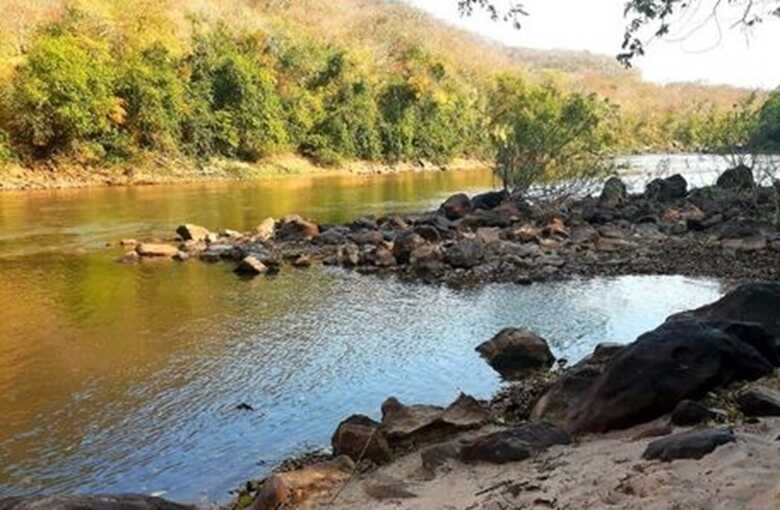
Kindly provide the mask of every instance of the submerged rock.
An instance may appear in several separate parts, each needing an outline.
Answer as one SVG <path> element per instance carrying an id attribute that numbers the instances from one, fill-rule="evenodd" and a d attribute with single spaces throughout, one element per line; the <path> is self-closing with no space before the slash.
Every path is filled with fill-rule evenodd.
<path id="1" fill-rule="evenodd" d="M 644 460 L 658 460 L 666 462 L 681 459 L 694 459 L 698 460 L 711 453 L 720 446 L 737 441 L 732 429 L 708 429 L 677 434 L 651 442 L 646 449 L 642 456 Z"/>
<path id="2" fill-rule="evenodd" d="M 235 272 L 242 275 L 253 276 L 259 275 L 268 272 L 268 267 L 255 257 L 253 256 L 246 256 L 239 264 L 236 268 Z"/>
<path id="3" fill-rule="evenodd" d="M 529 370 L 548 369 L 553 365 L 555 359 L 546 340 L 527 329 L 507 328 L 498 333 L 490 340 L 475 348 L 491 366 L 504 377 L 510 379 L 522 378 Z"/>
<path id="4" fill-rule="evenodd" d="M 138 255 L 142 257 L 149 257 L 172 258 L 179 252 L 178 248 L 171 245 L 159 243 L 141 243 L 135 248 Z"/>

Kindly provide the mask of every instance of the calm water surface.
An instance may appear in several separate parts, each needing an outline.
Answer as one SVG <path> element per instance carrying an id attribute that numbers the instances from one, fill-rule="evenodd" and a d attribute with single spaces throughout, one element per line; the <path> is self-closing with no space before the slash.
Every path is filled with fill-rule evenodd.
<path id="1" fill-rule="evenodd" d="M 461 391 L 487 398 L 501 383 L 473 349 L 505 325 L 529 326 L 548 338 L 557 354 L 576 361 L 598 341 L 628 341 L 659 324 L 668 314 L 716 300 L 722 293 L 718 282 L 677 277 L 637 277 L 523 287 L 495 284 L 479 290 L 458 291 L 361 276 L 335 269 L 289 270 L 273 280 L 238 281 L 227 265 L 157 262 L 125 267 L 113 261 L 118 253 L 101 248 L 105 242 L 125 237 L 169 234 L 178 223 L 188 221 L 214 228 L 250 229 L 266 217 L 298 212 L 322 222 L 343 221 L 360 215 L 428 208 L 452 192 L 485 190 L 493 184 L 488 171 L 372 177 L 299 178 L 255 183 L 0 194 L 0 496 L 58 492 L 154 492 L 185 501 L 225 501 L 230 490 L 291 454 L 326 445 L 339 419 L 358 411 L 376 416 L 381 402 L 391 394 L 407 402 L 448 403 Z M 235 410 L 242 401 L 255 407 L 250 413 Z"/>

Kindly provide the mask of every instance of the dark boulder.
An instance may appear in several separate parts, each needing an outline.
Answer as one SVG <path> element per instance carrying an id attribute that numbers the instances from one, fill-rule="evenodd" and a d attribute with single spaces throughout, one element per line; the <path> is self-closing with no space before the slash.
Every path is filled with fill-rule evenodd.
<path id="1" fill-rule="evenodd" d="M 764 282 L 742 285 L 716 302 L 698 309 L 673 316 L 669 320 L 697 318 L 704 320 L 750 322 L 759 324 L 768 332 L 776 338 L 775 344 L 780 344 L 780 283 Z M 769 359 L 777 367 L 779 359 L 776 354 Z"/>
<path id="2" fill-rule="evenodd" d="M 704 405 L 691 400 L 683 400 L 676 406 L 671 415 L 671 420 L 674 425 L 682 427 L 697 425 L 708 421 L 715 418 L 716 414 Z"/>
<path id="3" fill-rule="evenodd" d="M 693 320 L 679 320 L 665 323 L 657 329 L 641 336 L 610 362 L 570 415 L 567 426 L 573 432 L 606 432 L 610 430 L 626 428 L 652 420 L 669 412 L 682 400 L 696 398 L 714 389 L 735 381 L 754 380 L 767 375 L 773 371 L 771 363 L 755 348 L 738 336 L 739 331 L 727 332 L 717 323 Z"/>
<path id="4" fill-rule="evenodd" d="M 741 393 L 737 397 L 737 403 L 741 412 L 747 416 L 759 417 L 772 416 L 780 416 L 780 392 L 763 386 L 757 386 L 748 389 Z"/>
<path id="5" fill-rule="evenodd" d="M 338 427 L 331 440 L 334 455 L 346 455 L 356 462 L 365 459 L 380 464 L 388 462 L 392 459 L 392 453 L 386 438 L 381 430 L 379 423 L 363 415 L 353 415 L 342 422 Z"/>
<path id="6" fill-rule="evenodd" d="M 724 189 L 744 191 L 753 189 L 755 185 L 755 181 L 752 169 L 743 164 L 741 164 L 736 167 L 725 171 L 717 180 L 717 186 Z"/>
<path id="7" fill-rule="evenodd" d="M 685 197 L 687 193 L 687 182 L 683 176 L 678 174 L 664 179 L 659 178 L 652 181 L 647 185 L 645 192 L 645 197 L 649 199 L 664 202 L 673 200 Z"/>
<path id="8" fill-rule="evenodd" d="M 210 233 L 208 229 L 197 225 L 189 224 L 183 224 L 178 227 L 176 231 L 179 236 L 185 241 L 191 240 L 194 241 L 205 241 Z"/>
<path id="9" fill-rule="evenodd" d="M 491 366 L 504 377 L 510 379 L 518 379 L 527 374 L 529 370 L 548 369 L 553 365 L 555 359 L 546 340 L 527 329 L 507 328 L 495 335 L 492 339 L 481 344 L 476 349 Z"/>
<path id="10" fill-rule="evenodd" d="M 501 191 L 496 191 L 479 194 L 472 198 L 472 203 L 473 209 L 478 209 L 491 210 L 501 205 L 503 202 L 509 198 L 509 193 L 505 190 Z"/>
<path id="11" fill-rule="evenodd" d="M 0 499 L 0 510 L 196 510 L 197 507 L 170 502 L 159 498 L 140 495 L 126 495 L 62 496 L 43 496 Z"/>
<path id="12" fill-rule="evenodd" d="M 468 269 L 475 267 L 482 261 L 484 254 L 482 243 L 475 239 L 462 239 L 446 247 L 444 253 L 445 259 L 452 267 Z"/>
<path id="13" fill-rule="evenodd" d="M 624 204 L 628 195 L 625 183 L 619 177 L 612 177 L 606 181 L 606 182 L 599 198 L 599 204 L 604 207 L 613 208 Z"/>
<path id="14" fill-rule="evenodd" d="M 279 240 L 286 241 L 293 241 L 307 239 L 311 240 L 319 236 L 320 232 L 320 227 L 316 224 L 306 220 L 297 215 L 289 215 L 281 220 L 275 235 Z"/>
<path id="15" fill-rule="evenodd" d="M 681 459 L 694 459 L 698 460 L 711 453 L 718 447 L 736 441 L 736 435 L 730 429 L 706 429 L 677 434 L 651 442 L 646 449 L 642 456 L 644 460 L 659 460 L 665 462 Z"/>
<path id="16" fill-rule="evenodd" d="M 484 462 L 496 464 L 523 461 L 536 453 L 554 445 L 566 445 L 571 443 L 571 437 L 564 431 L 550 424 L 538 422 L 526 424 L 480 437 L 463 446 L 461 450 L 461 459 L 465 462 Z"/>
<path id="17" fill-rule="evenodd" d="M 462 194 L 457 194 L 450 197 L 442 204 L 441 209 L 442 212 L 448 220 L 454 221 L 462 218 L 467 214 L 472 211 L 472 205 L 471 201 L 467 195 L 460 193 Z"/>
<path id="18" fill-rule="evenodd" d="M 608 362 L 624 350 L 625 345 L 604 343 L 597 346 L 592 354 L 566 370 L 535 404 L 531 413 L 531 419 L 548 421 L 560 425 L 564 425 L 569 415 L 582 397 L 604 371 Z"/>

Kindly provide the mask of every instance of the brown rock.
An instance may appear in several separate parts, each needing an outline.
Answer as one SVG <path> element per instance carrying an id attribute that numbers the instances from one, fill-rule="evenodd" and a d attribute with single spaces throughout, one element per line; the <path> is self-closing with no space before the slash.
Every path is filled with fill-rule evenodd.
<path id="1" fill-rule="evenodd" d="M 331 442 L 334 454 L 339 455 L 346 455 L 356 462 L 366 459 L 379 464 L 389 462 L 392 458 L 392 452 L 384 434 L 380 429 L 379 423 L 365 416 L 359 415 L 353 415 L 341 423 L 332 437 Z"/>
<path id="2" fill-rule="evenodd" d="M 235 270 L 237 274 L 256 276 L 267 272 L 269 268 L 254 256 L 246 256 L 239 264 Z"/>
<path id="3" fill-rule="evenodd" d="M 256 227 L 256 237 L 258 240 L 265 241 L 269 240 L 273 238 L 275 233 L 276 221 L 272 218 L 268 217 L 261 224 Z"/>
<path id="4" fill-rule="evenodd" d="M 209 230 L 203 227 L 197 225 L 189 224 L 183 224 L 177 228 L 176 232 L 182 239 L 186 241 L 190 240 L 197 241 L 205 241 L 210 232 Z"/>
<path id="5" fill-rule="evenodd" d="M 281 223 L 276 234 L 278 238 L 284 241 L 289 241 L 316 238 L 321 233 L 318 225 L 312 222 L 305 220 L 297 215 L 289 215 L 281 220 Z"/>
<path id="6" fill-rule="evenodd" d="M 137 253 L 142 257 L 160 257 L 171 258 L 175 256 L 179 251 L 177 247 L 171 245 L 159 243 L 141 243 L 136 248 Z"/>
<path id="7" fill-rule="evenodd" d="M 521 378 L 531 370 L 551 368 L 555 360 L 546 340 L 527 329 L 507 328 L 501 331 L 490 340 L 480 345 L 476 349 L 496 371 L 506 378 Z"/>
<path id="8" fill-rule="evenodd" d="M 472 203 L 468 196 L 464 194 L 457 194 L 450 197 L 442 204 L 441 208 L 446 218 L 452 221 L 457 220 L 462 218 L 472 210 Z"/>

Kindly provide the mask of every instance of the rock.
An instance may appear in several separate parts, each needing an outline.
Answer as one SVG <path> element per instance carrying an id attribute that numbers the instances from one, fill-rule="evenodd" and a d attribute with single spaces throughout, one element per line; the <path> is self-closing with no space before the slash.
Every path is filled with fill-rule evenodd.
<path id="1" fill-rule="evenodd" d="M 676 434 L 650 443 L 641 457 L 646 460 L 659 460 L 665 462 L 681 459 L 693 459 L 698 460 L 711 453 L 719 446 L 737 441 L 733 431 L 727 429 L 706 429 Z"/>
<path id="2" fill-rule="evenodd" d="M 704 320 L 744 322 L 751 322 L 759 324 L 770 334 L 774 336 L 776 345 L 780 345 L 780 313 L 780 283 L 769 282 L 747 284 L 740 286 L 716 302 L 698 309 L 671 316 L 670 320 L 697 318 Z M 770 352 L 763 353 L 775 366 L 780 366 L 780 356 L 774 355 Z"/>
<path id="3" fill-rule="evenodd" d="M 353 415 L 342 422 L 338 427 L 331 440 L 331 444 L 335 455 L 346 455 L 356 462 L 364 459 L 372 461 L 377 464 L 382 464 L 388 462 L 392 459 L 392 452 L 384 434 L 380 429 L 379 423 L 365 416 L 359 415 Z"/>
<path id="4" fill-rule="evenodd" d="M 614 208 L 624 204 L 628 195 L 626 186 L 620 178 L 616 177 L 612 177 L 605 182 L 605 184 L 599 199 L 600 206 Z"/>
<path id="5" fill-rule="evenodd" d="M 302 218 L 297 215 L 291 215 L 282 219 L 276 233 L 276 237 L 284 241 L 291 241 L 316 238 L 320 233 L 319 226 Z"/>
<path id="6" fill-rule="evenodd" d="M 476 237 L 479 242 L 485 245 L 496 243 L 500 242 L 500 238 L 501 230 L 497 228 L 493 227 L 482 227 L 477 229 L 476 233 Z"/>
<path id="7" fill-rule="evenodd" d="M 235 273 L 243 275 L 254 276 L 266 273 L 269 268 L 254 256 L 246 256 L 239 264 L 236 268 Z"/>
<path id="8" fill-rule="evenodd" d="M 122 495 L 67 496 L 45 496 L 19 497 L 0 499 L 0 510 L 196 510 L 195 506 L 179 504 L 164 500 L 160 498 L 141 495 L 126 494 Z"/>
<path id="9" fill-rule="evenodd" d="M 391 267 L 395 266 L 397 263 L 395 258 L 390 250 L 381 246 L 377 247 L 373 254 L 373 262 L 375 266 L 384 268 Z"/>
<path id="10" fill-rule="evenodd" d="M 553 365 L 555 359 L 546 340 L 527 329 L 507 328 L 501 331 L 490 340 L 475 348 L 491 366 L 504 377 L 510 379 L 518 379 L 527 374 L 529 370 L 548 369 Z"/>
<path id="11" fill-rule="evenodd" d="M 423 468 L 430 472 L 434 472 L 439 468 L 453 461 L 459 460 L 461 456 L 461 446 L 457 441 L 448 442 L 437 444 L 422 450 L 420 454 Z"/>
<path id="12" fill-rule="evenodd" d="M 717 388 L 737 381 L 758 379 L 772 372 L 772 364 L 742 336 L 751 333 L 738 330 L 726 331 L 722 323 L 693 320 L 668 321 L 655 330 L 641 336 L 607 364 L 604 370 L 568 417 L 567 429 L 577 433 L 600 432 L 626 428 L 652 420 L 671 411 L 682 400 L 697 397 Z"/>
<path id="13" fill-rule="evenodd" d="M 768 248 L 768 241 L 762 236 L 754 236 L 756 237 L 733 239 L 725 239 L 721 241 L 721 245 L 724 249 L 739 252 L 752 252 L 763 251 Z"/>
<path id="14" fill-rule="evenodd" d="M 300 268 L 307 268 L 312 266 L 313 262 L 311 256 L 303 254 L 294 259 L 291 264 L 295 267 Z"/>
<path id="15" fill-rule="evenodd" d="M 759 417 L 774 416 L 780 416 L 780 392 L 763 386 L 757 386 L 748 389 L 738 395 L 736 400 L 741 412 L 747 416 Z"/>
<path id="16" fill-rule="evenodd" d="M 447 263 L 456 268 L 470 269 L 478 265 L 482 260 L 484 254 L 481 242 L 475 239 L 462 239 L 446 247 L 444 251 L 444 256 Z"/>
<path id="17" fill-rule="evenodd" d="M 374 230 L 364 230 L 357 232 L 353 233 L 350 237 L 353 242 L 358 245 L 376 245 L 380 244 L 384 242 L 384 236 L 381 232 Z"/>
<path id="18" fill-rule="evenodd" d="M 135 251 L 129 251 L 119 258 L 118 261 L 123 264 L 134 264 L 140 261 L 140 255 Z"/>
<path id="19" fill-rule="evenodd" d="M 183 224 L 177 228 L 176 233 L 185 241 L 191 240 L 194 241 L 205 241 L 210 233 L 208 229 L 197 225 L 189 224 Z"/>
<path id="20" fill-rule="evenodd" d="M 121 247 L 133 248 L 139 244 L 137 240 L 133 239 L 121 239 L 119 243 Z"/>
<path id="21" fill-rule="evenodd" d="M 489 411 L 471 396 L 462 395 L 446 409 L 438 406 L 422 405 L 404 405 L 394 398 L 387 399 L 382 405 L 382 430 L 392 446 L 431 440 L 438 440 L 457 432 L 478 427 L 485 423 L 489 417 Z"/>
<path id="22" fill-rule="evenodd" d="M 354 462 L 346 456 L 341 456 L 331 461 L 318 464 L 299 470 L 275 474 L 263 481 L 254 500 L 248 510 L 275 510 L 294 507 L 310 499 L 328 492 L 337 486 L 345 482 L 351 477 L 355 467 Z"/>
<path id="23" fill-rule="evenodd" d="M 337 228 L 332 228 L 327 230 L 318 236 L 315 241 L 317 244 L 324 245 L 339 245 L 347 243 L 349 232 L 347 229 Z"/>
<path id="24" fill-rule="evenodd" d="M 671 420 L 674 425 L 682 427 L 697 425 L 709 421 L 717 416 L 709 408 L 697 402 L 690 400 L 683 400 L 676 406 L 671 415 Z"/>
<path id="25" fill-rule="evenodd" d="M 736 167 L 725 171 L 718 179 L 716 185 L 720 188 L 731 190 L 743 191 L 752 190 L 755 186 L 755 181 L 752 169 L 743 164 L 741 164 Z"/>
<path id="26" fill-rule="evenodd" d="M 413 231 L 425 240 L 429 242 L 436 243 L 440 242 L 442 238 L 440 231 L 434 226 L 429 224 L 422 224 L 414 227 Z"/>
<path id="27" fill-rule="evenodd" d="M 159 243 L 141 243 L 136 247 L 136 251 L 140 257 L 158 257 L 173 258 L 179 251 L 177 247 L 171 245 Z"/>
<path id="28" fill-rule="evenodd" d="M 405 264 L 409 263 L 412 252 L 419 247 L 425 244 L 425 240 L 413 231 L 405 231 L 397 236 L 393 245 L 393 255 L 399 264 Z"/>
<path id="29" fill-rule="evenodd" d="M 347 244 L 339 247 L 337 253 L 338 264 L 347 267 L 357 267 L 360 263 L 360 251 L 358 247 L 352 244 Z"/>
<path id="30" fill-rule="evenodd" d="M 531 225 L 523 225 L 511 233 L 512 238 L 517 240 L 523 243 L 538 242 L 541 237 L 542 233 L 540 229 L 536 228 Z"/>
<path id="31" fill-rule="evenodd" d="M 509 205 L 503 204 L 497 208 L 490 210 L 478 209 L 467 215 L 461 221 L 462 226 L 467 228 L 474 229 L 481 227 L 492 227 L 505 228 L 510 226 L 517 217 L 518 211 Z"/>
<path id="32" fill-rule="evenodd" d="M 495 464 L 502 464 L 524 460 L 544 449 L 554 445 L 565 445 L 571 443 L 571 438 L 566 432 L 550 424 L 544 423 L 529 423 L 523 425 L 477 438 L 461 448 L 461 459 L 465 462 L 485 462 Z"/>
<path id="33" fill-rule="evenodd" d="M 573 411 L 580 400 L 604 371 L 608 362 L 623 351 L 626 346 L 618 344 L 598 344 L 593 353 L 566 370 L 534 406 L 530 416 L 532 420 L 543 420 L 562 426 L 566 424 L 569 414 Z"/>
<path id="34" fill-rule="evenodd" d="M 275 232 L 276 222 L 274 218 L 269 217 L 264 220 L 261 224 L 257 226 L 255 230 L 257 239 L 264 241 L 267 241 L 273 239 Z"/>
<path id="35" fill-rule="evenodd" d="M 500 206 L 509 197 L 509 193 L 505 190 L 499 191 L 488 192 L 474 196 L 471 201 L 473 209 L 478 209 L 491 210 Z"/>
<path id="36" fill-rule="evenodd" d="M 467 195 L 460 193 L 462 194 L 457 194 L 450 197 L 441 205 L 441 210 L 447 219 L 452 221 L 457 220 L 462 218 L 472 211 L 472 205 L 471 201 Z"/>
<path id="37" fill-rule="evenodd" d="M 680 175 L 678 174 L 665 179 L 655 179 L 648 184 L 645 191 L 645 196 L 650 199 L 664 202 L 685 197 L 687 193 L 687 181 Z"/>
<path id="38" fill-rule="evenodd" d="M 546 225 L 542 230 L 542 235 L 549 238 L 553 238 L 561 240 L 569 239 L 570 235 L 563 222 L 560 218 L 555 218 Z"/>

